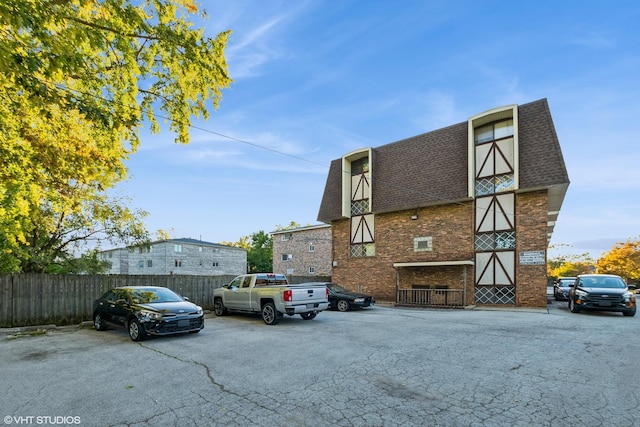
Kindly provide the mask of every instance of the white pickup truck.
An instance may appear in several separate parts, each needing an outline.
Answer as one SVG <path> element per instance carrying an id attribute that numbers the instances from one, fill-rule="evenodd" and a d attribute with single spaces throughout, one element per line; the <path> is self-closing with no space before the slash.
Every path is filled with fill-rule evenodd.
<path id="1" fill-rule="evenodd" d="M 319 312 L 328 309 L 328 291 L 325 285 L 290 285 L 284 274 L 262 273 L 237 276 L 228 284 L 214 290 L 214 311 L 217 316 L 222 316 L 231 311 L 261 313 L 264 322 L 269 325 L 276 325 L 285 314 L 292 316 L 298 313 L 304 320 L 312 320 Z"/>

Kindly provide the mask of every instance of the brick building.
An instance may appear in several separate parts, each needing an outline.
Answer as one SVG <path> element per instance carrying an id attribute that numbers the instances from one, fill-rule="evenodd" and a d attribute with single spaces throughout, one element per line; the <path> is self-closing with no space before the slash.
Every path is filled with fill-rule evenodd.
<path id="1" fill-rule="evenodd" d="M 247 253 L 246 249 L 186 238 L 155 241 L 143 246 L 136 246 L 107 250 L 99 253 L 99 258 L 112 264 L 108 274 L 147 275 L 239 275 L 247 272 Z"/>
<path id="2" fill-rule="evenodd" d="M 350 152 L 331 163 L 317 220 L 331 225 L 333 241 L 332 251 L 333 281 L 374 295 L 377 300 L 428 306 L 507 305 L 529 307 L 546 307 L 546 250 L 569 183 L 562 154 L 546 98 L 528 104 L 499 107 L 476 115 L 461 123 L 375 148 L 366 148 Z"/>
<path id="3" fill-rule="evenodd" d="M 332 251 L 331 246 L 331 226 L 323 224 L 270 232 L 273 238 L 273 272 L 285 274 L 290 276 L 331 276 Z"/>

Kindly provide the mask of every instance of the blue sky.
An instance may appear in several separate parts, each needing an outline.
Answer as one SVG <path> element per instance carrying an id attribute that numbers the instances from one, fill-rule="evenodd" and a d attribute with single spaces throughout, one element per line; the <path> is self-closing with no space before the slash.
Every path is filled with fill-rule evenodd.
<path id="1" fill-rule="evenodd" d="M 305 1 L 250 0 L 204 1 L 210 19 L 201 24 L 210 37 L 225 29 L 233 30 L 226 54 L 233 83 L 224 93 L 220 108 L 205 122 L 196 122 L 189 145 L 175 145 L 172 134 L 144 135 L 140 149 L 128 162 L 130 179 L 118 186 L 118 192 L 131 197 L 131 206 L 150 212 L 146 225 L 152 233 L 161 228 L 173 237 L 191 237 L 213 242 L 234 241 L 260 230 L 268 232 L 292 222 L 315 225 L 330 161 L 354 149 L 378 146 L 465 121 L 471 116 L 492 108 L 547 98 L 571 181 L 551 243 L 566 245 L 560 253 L 589 253 L 595 258 L 618 242 L 640 237 L 640 146 L 638 126 L 640 111 L 640 4 L 636 1 L 539 1 L 313 0 Z"/>

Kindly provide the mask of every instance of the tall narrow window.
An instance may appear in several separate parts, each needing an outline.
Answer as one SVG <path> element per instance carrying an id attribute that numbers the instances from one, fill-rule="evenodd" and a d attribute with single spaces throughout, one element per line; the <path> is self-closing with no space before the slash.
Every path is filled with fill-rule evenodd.
<path id="1" fill-rule="evenodd" d="M 371 212 L 370 198 L 371 196 L 371 177 L 369 167 L 369 156 L 357 158 L 351 162 L 351 180 L 350 184 L 351 204 L 350 214 L 351 218 L 351 244 L 350 253 L 352 257 L 366 257 L 375 255 L 374 224 L 374 216 Z"/>
<path id="2" fill-rule="evenodd" d="M 513 304 L 515 300 L 515 251 L 516 243 L 515 220 L 516 160 L 517 155 L 514 126 L 515 111 L 510 108 L 495 112 L 489 116 L 481 116 L 470 121 L 475 124 L 480 120 L 481 125 L 473 127 L 473 135 L 475 184 L 473 193 L 475 196 L 475 303 L 502 304 Z"/>

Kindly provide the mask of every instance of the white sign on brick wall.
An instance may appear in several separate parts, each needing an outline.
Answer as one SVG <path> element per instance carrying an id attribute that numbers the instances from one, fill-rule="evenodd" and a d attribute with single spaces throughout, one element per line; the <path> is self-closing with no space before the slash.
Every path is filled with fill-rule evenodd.
<path id="1" fill-rule="evenodd" d="M 519 254 L 519 261 L 520 265 L 546 265 L 545 255 L 545 251 L 521 251 Z"/>

